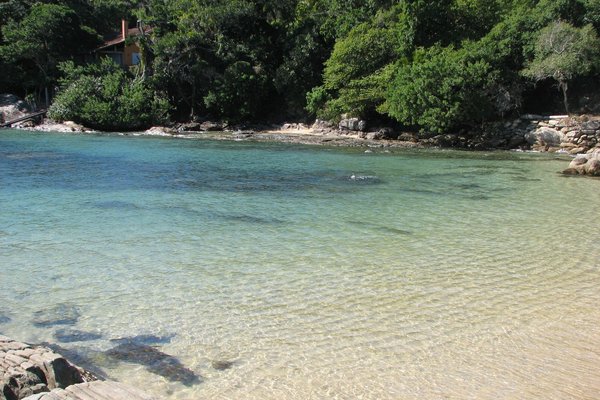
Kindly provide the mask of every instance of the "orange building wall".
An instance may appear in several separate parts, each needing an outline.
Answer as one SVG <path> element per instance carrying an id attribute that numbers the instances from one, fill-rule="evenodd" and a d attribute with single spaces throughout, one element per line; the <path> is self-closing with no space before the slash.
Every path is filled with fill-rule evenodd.
<path id="1" fill-rule="evenodd" d="M 123 58 L 123 62 L 124 66 L 129 66 L 133 65 L 132 60 L 132 54 L 135 53 L 140 53 L 140 49 L 138 45 L 134 43 L 134 44 L 129 45 L 124 47 Z"/>

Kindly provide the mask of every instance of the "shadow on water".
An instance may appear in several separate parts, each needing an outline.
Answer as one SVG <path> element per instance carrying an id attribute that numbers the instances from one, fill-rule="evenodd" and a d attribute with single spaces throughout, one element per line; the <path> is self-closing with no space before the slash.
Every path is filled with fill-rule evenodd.
<path id="1" fill-rule="evenodd" d="M 219 219 L 227 220 L 227 221 L 247 223 L 254 224 L 282 224 L 286 222 L 282 220 L 272 217 L 260 217 L 247 214 L 234 214 L 220 213 L 216 213 L 212 215 Z"/>
<path id="2" fill-rule="evenodd" d="M 131 336 L 119 338 L 110 339 L 110 342 L 121 344 L 132 343 L 143 345 L 148 345 L 165 344 L 170 343 L 175 336 L 175 334 L 169 334 L 164 336 L 160 336 L 149 334 L 141 334 L 139 335 Z"/>
<path id="3" fill-rule="evenodd" d="M 61 355 L 74 364 L 92 373 L 97 377 L 101 379 L 109 379 L 106 373 L 98 364 L 102 363 L 102 353 L 97 351 L 85 348 L 70 349 L 53 343 L 42 342 L 41 345 L 49 348 L 53 351 Z"/>
<path id="4" fill-rule="evenodd" d="M 385 233 L 389 234 L 400 235 L 408 236 L 414 234 L 411 231 L 398 228 L 380 225 L 369 222 L 353 221 L 348 221 L 348 225 L 349 224 L 363 228 L 366 228 L 371 230 Z"/>
<path id="5" fill-rule="evenodd" d="M 112 200 L 107 201 L 100 201 L 91 203 L 91 206 L 100 209 L 108 209 L 129 210 L 137 210 L 141 208 L 141 207 L 133 203 L 124 201 Z"/>
<path id="6" fill-rule="evenodd" d="M 164 377 L 170 381 L 179 382 L 187 386 L 189 386 L 202 382 L 202 377 L 186 367 L 176 358 L 159 350 L 152 346 L 131 342 L 126 342 L 118 345 L 104 353 L 109 357 L 121 361 L 143 365 L 148 371 Z"/>

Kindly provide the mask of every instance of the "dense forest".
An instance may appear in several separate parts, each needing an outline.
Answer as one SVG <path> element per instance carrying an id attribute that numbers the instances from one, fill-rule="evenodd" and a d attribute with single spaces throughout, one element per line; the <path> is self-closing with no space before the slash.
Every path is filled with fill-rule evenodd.
<path id="1" fill-rule="evenodd" d="M 594 111 L 598 104 L 600 60 L 600 0 L 141 0 L 2 0 L 0 7 L 0 92 L 14 93 L 40 104 L 48 92 L 54 99 L 49 114 L 58 119 L 69 119 L 102 129 L 137 129 L 159 123 L 200 119 L 216 119 L 232 122 L 324 119 L 336 121 L 344 114 L 427 132 L 446 132 L 525 112 L 545 112 Z M 127 69 L 93 55 L 108 34 L 119 29 L 124 18 L 145 33 L 132 38 L 141 50 L 141 63 Z"/>

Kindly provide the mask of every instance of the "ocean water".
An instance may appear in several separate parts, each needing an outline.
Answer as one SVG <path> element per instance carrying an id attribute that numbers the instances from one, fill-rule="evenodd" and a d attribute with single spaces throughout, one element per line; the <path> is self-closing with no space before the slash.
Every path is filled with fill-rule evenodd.
<path id="1" fill-rule="evenodd" d="M 600 180 L 560 176 L 569 160 L 551 155 L 515 153 L 473 153 L 433 150 L 350 149 L 244 142 L 220 142 L 138 137 L 32 133 L 0 130 L 0 333 L 25 342 L 58 344 L 72 357 L 102 374 L 168 399 L 599 399 L 600 391 Z M 114 349 L 121 343 L 135 343 L 123 354 Z"/>

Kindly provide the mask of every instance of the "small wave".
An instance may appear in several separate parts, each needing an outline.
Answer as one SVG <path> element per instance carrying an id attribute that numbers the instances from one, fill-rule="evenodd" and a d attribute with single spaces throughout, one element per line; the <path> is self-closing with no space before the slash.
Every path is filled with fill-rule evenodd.
<path id="1" fill-rule="evenodd" d="M 379 177 L 372 175 L 365 175 L 351 174 L 348 179 L 351 181 L 367 183 L 379 183 L 380 181 Z"/>

